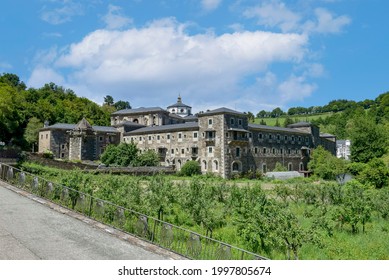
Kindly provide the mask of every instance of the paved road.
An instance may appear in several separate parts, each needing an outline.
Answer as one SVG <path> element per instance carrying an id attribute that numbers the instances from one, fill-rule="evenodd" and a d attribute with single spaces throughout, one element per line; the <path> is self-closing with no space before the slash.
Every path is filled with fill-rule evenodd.
<path id="1" fill-rule="evenodd" d="M 68 210 L 56 211 L 47 206 L 47 203 L 31 196 L 27 198 L 28 194 L 21 195 L 9 189 L 11 187 L 0 181 L 0 260 L 44 259 L 49 260 L 130 260 L 139 260 L 172 259 L 171 253 L 165 253 L 157 247 L 127 235 L 118 233 L 129 242 L 109 233 L 115 230 L 88 219 L 79 220 L 72 217 Z"/>

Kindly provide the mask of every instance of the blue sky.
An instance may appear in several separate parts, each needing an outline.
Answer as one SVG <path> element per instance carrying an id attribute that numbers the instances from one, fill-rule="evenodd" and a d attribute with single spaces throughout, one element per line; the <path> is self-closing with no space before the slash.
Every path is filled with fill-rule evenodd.
<path id="1" fill-rule="evenodd" d="M 53 82 L 101 104 L 104 96 L 111 95 L 116 100 L 127 100 L 133 107 L 150 106 L 165 107 L 176 102 L 179 93 L 185 103 L 192 106 L 194 112 L 223 106 L 242 111 L 250 111 L 255 114 L 262 109 L 271 110 L 278 106 L 285 110 L 295 106 L 323 105 L 334 99 L 348 99 L 357 100 L 372 99 L 389 90 L 389 16 L 389 1 L 379 0 L 168 0 L 118 0 L 114 1 L 94 0 L 83 1 L 67 0 L 3 0 L 0 18 L 0 31 L 2 35 L 0 46 L 0 73 L 15 73 L 30 87 L 41 87 L 46 83 Z"/>

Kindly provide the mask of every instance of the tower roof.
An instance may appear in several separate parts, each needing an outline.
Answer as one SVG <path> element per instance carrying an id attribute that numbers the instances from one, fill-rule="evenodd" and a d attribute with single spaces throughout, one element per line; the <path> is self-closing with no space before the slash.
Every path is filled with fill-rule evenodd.
<path id="1" fill-rule="evenodd" d="M 192 108 L 192 107 L 183 103 L 182 104 L 182 99 L 180 95 L 179 95 L 177 99 L 177 102 L 176 103 L 171 105 L 167 107 L 168 109 L 170 108 L 177 107 L 175 108 L 179 107 L 183 107 Z"/>

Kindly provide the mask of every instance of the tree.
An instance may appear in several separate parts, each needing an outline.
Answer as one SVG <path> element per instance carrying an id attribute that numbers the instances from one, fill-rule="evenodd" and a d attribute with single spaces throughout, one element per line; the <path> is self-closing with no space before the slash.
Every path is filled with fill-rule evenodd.
<path id="1" fill-rule="evenodd" d="M 389 185 L 389 170 L 388 168 L 382 159 L 373 158 L 370 162 L 366 164 L 366 167 L 362 170 L 357 178 L 360 181 L 364 184 L 371 185 L 372 185 L 377 188 L 382 188 Z"/>
<path id="2" fill-rule="evenodd" d="M 270 114 L 271 117 L 274 118 L 278 117 L 284 114 L 284 113 L 281 108 L 278 107 L 274 109 Z"/>
<path id="3" fill-rule="evenodd" d="M 255 119 L 255 117 L 253 113 L 252 112 L 248 112 L 247 114 L 248 120 L 249 122 L 254 123 Z"/>
<path id="4" fill-rule="evenodd" d="M 350 224 L 353 234 L 358 232 L 357 224 L 362 224 L 362 229 L 365 233 L 365 224 L 370 220 L 372 212 L 372 205 L 371 196 L 366 187 L 360 183 L 354 180 L 352 180 L 344 185 L 344 197 L 343 202 L 341 206 L 341 213 L 343 222 Z"/>
<path id="5" fill-rule="evenodd" d="M 111 106 L 114 105 L 114 100 L 112 96 L 108 95 L 104 97 L 104 104 L 107 105 Z"/>
<path id="6" fill-rule="evenodd" d="M 284 121 L 283 126 L 283 127 L 287 128 L 285 127 L 289 127 L 287 126 L 294 123 L 293 122 L 292 118 L 289 117 L 289 115 L 287 115 Z"/>
<path id="7" fill-rule="evenodd" d="M 109 165 L 111 164 L 115 164 L 121 166 L 129 166 L 130 164 L 134 164 L 137 160 L 139 151 L 135 143 L 122 143 L 116 146 L 114 145 L 109 145 L 101 156 L 101 161 L 105 164 Z"/>
<path id="8" fill-rule="evenodd" d="M 262 118 L 267 117 L 268 114 L 269 113 L 264 110 L 261 110 L 261 111 L 257 113 L 256 117 L 258 118 Z"/>
<path id="9" fill-rule="evenodd" d="M 350 136 L 352 142 L 351 149 L 351 160 L 357 162 L 361 162 L 366 163 L 375 158 L 379 158 L 383 156 L 388 150 L 389 142 L 389 137 L 388 133 L 383 125 L 377 124 L 376 125 L 375 121 L 363 114 L 364 115 L 357 116 L 349 122 L 348 128 Z"/>
<path id="10" fill-rule="evenodd" d="M 25 130 L 24 137 L 28 143 L 32 146 L 32 152 L 35 152 L 35 146 L 38 142 L 39 141 L 38 137 L 39 135 L 39 131 L 43 126 L 42 122 L 38 119 L 35 117 L 34 117 L 30 119 Z"/>
<path id="11" fill-rule="evenodd" d="M 147 150 L 139 154 L 137 158 L 133 163 L 136 166 L 157 166 L 159 163 L 159 155 L 153 150 Z"/>
<path id="12" fill-rule="evenodd" d="M 337 176 L 344 173 L 346 169 L 345 163 L 343 159 L 340 159 L 333 155 L 328 151 L 323 148 L 322 146 L 318 146 L 317 148 L 313 150 L 311 155 L 311 159 L 308 165 L 309 170 L 313 171 L 313 173 L 323 179 L 328 180 L 335 180 Z"/>
<path id="13" fill-rule="evenodd" d="M 115 110 L 131 109 L 130 103 L 128 101 L 124 101 L 120 100 L 113 104 L 113 106 L 117 109 Z"/>
<path id="14" fill-rule="evenodd" d="M 180 175 L 185 176 L 201 175 L 201 168 L 199 162 L 195 161 L 187 161 L 182 167 L 180 171 Z"/>

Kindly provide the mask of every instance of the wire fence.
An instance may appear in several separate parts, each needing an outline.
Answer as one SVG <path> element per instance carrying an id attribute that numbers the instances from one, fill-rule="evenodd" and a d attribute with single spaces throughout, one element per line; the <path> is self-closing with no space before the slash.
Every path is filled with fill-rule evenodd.
<path id="1" fill-rule="evenodd" d="M 179 254 L 190 259 L 205 260 L 265 260 L 266 258 L 262 256 L 194 232 L 117 205 L 110 202 L 53 182 L 3 163 L 0 163 L 0 179 L 14 186 L 84 215 L 95 220 L 114 227 L 118 229 L 171 251 Z"/>

